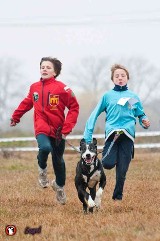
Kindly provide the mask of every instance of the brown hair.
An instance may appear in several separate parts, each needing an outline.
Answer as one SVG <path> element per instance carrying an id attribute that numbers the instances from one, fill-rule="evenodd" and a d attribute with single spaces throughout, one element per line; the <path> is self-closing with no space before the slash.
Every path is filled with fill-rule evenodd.
<path id="1" fill-rule="evenodd" d="M 119 64 L 114 64 L 111 68 L 111 79 L 113 82 L 113 77 L 115 70 L 119 69 L 123 69 L 126 73 L 126 74 L 129 81 L 129 73 L 127 69 L 123 66 Z"/>
<path id="2" fill-rule="evenodd" d="M 50 61 L 53 65 L 56 75 L 55 77 L 56 77 L 60 74 L 62 66 L 62 64 L 57 58 L 47 57 L 43 57 L 40 62 L 40 68 L 43 61 Z"/>

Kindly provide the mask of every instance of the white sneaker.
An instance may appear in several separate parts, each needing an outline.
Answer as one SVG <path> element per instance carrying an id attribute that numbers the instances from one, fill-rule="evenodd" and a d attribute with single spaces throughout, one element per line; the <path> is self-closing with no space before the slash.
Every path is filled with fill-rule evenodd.
<path id="1" fill-rule="evenodd" d="M 47 188 L 49 185 L 49 180 L 47 178 L 47 168 L 43 169 L 42 170 L 39 166 L 38 170 L 39 168 L 39 178 L 38 178 L 40 186 L 43 188 Z"/>
<path id="2" fill-rule="evenodd" d="M 59 186 L 58 186 L 55 180 L 53 180 L 51 185 L 53 189 L 56 193 L 56 197 L 59 203 L 63 205 L 66 203 L 66 193 L 65 195 L 64 188 Z"/>

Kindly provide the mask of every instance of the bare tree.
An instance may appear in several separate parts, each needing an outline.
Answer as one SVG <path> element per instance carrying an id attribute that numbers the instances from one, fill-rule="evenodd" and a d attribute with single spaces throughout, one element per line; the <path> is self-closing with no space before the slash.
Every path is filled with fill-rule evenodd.
<path id="1" fill-rule="evenodd" d="M 132 90 L 136 93 L 141 97 L 142 102 L 146 104 L 153 100 L 156 96 L 156 93 L 159 94 L 159 91 L 160 81 L 158 81 L 159 77 L 159 73 L 160 71 L 152 64 L 147 60 L 142 58 L 132 58 L 134 57 L 126 59 L 122 59 L 118 62 L 126 66 L 129 71 L 130 75 L 130 79 L 128 83 L 131 90 Z"/>
<path id="2" fill-rule="evenodd" d="M 19 62 L 17 60 L 10 58 L 1 58 L 0 61 L 0 108 L 0 123 L 1 123 L 10 118 L 10 112 L 13 106 L 18 99 L 22 96 L 20 91 L 24 89 L 24 84 L 22 84 L 22 76 L 20 75 L 19 68 L 21 66 Z M 17 88 L 17 84 L 18 82 L 18 86 Z"/>
<path id="3" fill-rule="evenodd" d="M 97 101 L 98 96 L 102 91 L 107 90 L 109 83 L 107 83 L 107 66 L 109 62 L 109 58 L 107 57 L 102 57 L 98 58 L 93 56 L 89 56 L 91 57 L 86 57 L 81 60 L 79 64 L 77 62 L 77 66 L 74 66 L 74 70 L 73 68 L 70 73 L 71 77 L 71 79 L 70 83 L 74 86 L 78 87 L 84 94 L 88 93 L 88 96 L 91 100 L 94 96 L 94 100 Z"/>
<path id="4" fill-rule="evenodd" d="M 112 83 L 110 77 L 108 80 L 108 76 L 107 72 L 109 71 L 109 67 L 110 58 L 108 57 L 98 57 L 90 56 L 84 58 L 76 65 L 74 65 L 74 70 L 73 68 L 70 72 L 70 82 L 73 88 L 74 86 L 79 89 L 77 97 L 80 105 L 80 113 L 79 120 L 80 120 L 77 124 L 76 128 L 83 131 L 85 123 L 91 112 L 96 105 L 99 99 L 102 94 L 103 93 L 108 90 L 111 84 Z"/>
<path id="5" fill-rule="evenodd" d="M 77 87 L 85 93 L 90 93 L 90 96 L 97 96 L 103 92 L 111 87 L 111 74 L 110 69 L 113 64 L 113 60 L 109 57 L 102 57 L 98 58 L 91 56 L 82 59 L 79 64 L 72 69 L 70 73 L 71 77 L 71 81 L 70 81 L 72 85 Z M 130 75 L 130 80 L 128 83 L 130 88 L 136 93 L 141 96 L 142 100 L 146 102 L 148 101 L 150 97 L 154 98 L 155 89 L 159 88 L 160 83 L 159 78 L 159 70 L 154 66 L 147 60 L 142 58 L 133 57 L 124 59 L 126 58 L 117 59 L 116 63 L 118 63 L 126 66 L 129 71 Z"/>

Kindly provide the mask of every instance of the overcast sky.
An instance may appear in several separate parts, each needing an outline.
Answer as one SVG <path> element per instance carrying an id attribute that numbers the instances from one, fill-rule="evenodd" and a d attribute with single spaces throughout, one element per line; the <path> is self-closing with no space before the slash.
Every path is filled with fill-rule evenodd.
<path id="1" fill-rule="evenodd" d="M 115 62 L 120 57 L 134 56 L 143 57 L 159 67 L 160 61 L 160 0 L 136 0 L 132 1 L 126 0 L 114 0 L 110 1 L 106 0 L 18 0 L 0 0 L 0 57 L 6 56 L 15 58 L 22 62 L 25 74 L 27 79 L 26 82 L 36 82 L 39 78 L 39 62 L 42 56 L 51 56 L 59 58 L 63 63 L 63 69 L 61 77 L 64 82 L 68 82 L 67 76 L 71 66 L 82 58 L 91 55 L 98 56 L 109 56 L 113 57 Z"/>

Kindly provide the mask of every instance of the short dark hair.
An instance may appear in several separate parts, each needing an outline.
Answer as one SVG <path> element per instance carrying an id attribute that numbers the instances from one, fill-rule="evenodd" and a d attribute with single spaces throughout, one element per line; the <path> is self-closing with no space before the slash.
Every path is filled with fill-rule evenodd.
<path id="1" fill-rule="evenodd" d="M 50 61 L 53 65 L 56 75 L 55 77 L 57 77 L 60 73 L 62 68 L 62 64 L 57 58 L 47 57 L 43 57 L 40 62 L 40 68 L 42 63 L 42 62 L 46 61 Z"/>

